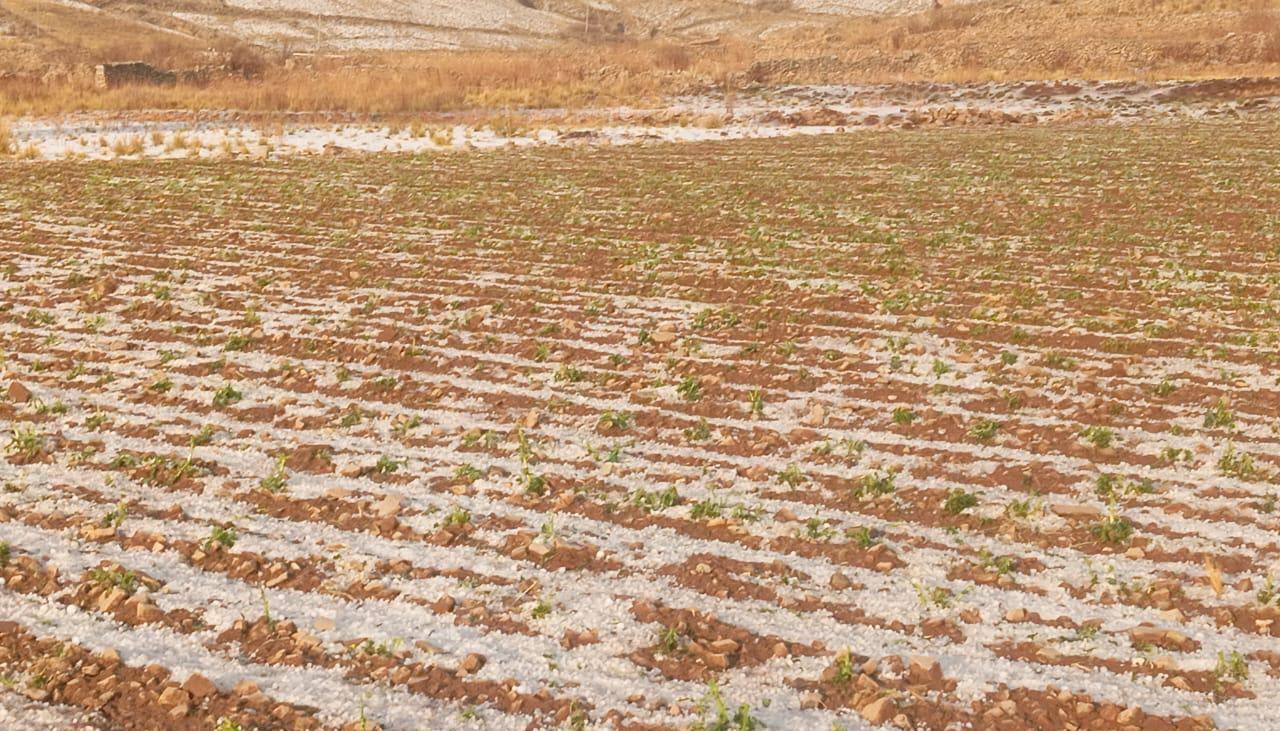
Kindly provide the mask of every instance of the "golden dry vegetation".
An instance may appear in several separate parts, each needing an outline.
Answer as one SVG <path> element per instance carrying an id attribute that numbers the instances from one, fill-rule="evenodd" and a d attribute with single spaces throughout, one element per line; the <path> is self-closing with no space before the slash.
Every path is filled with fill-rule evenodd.
<path id="1" fill-rule="evenodd" d="M 835 83 L 932 80 L 955 81 L 1074 78 L 1182 78 L 1280 74 L 1280 11 L 1275 0 L 1092 0 L 1068 3 L 1039 0 L 988 0 L 899 17 L 842 19 L 775 32 L 760 39 L 723 38 L 697 45 L 667 39 L 592 41 L 571 38 L 551 48 L 518 51 L 384 52 L 333 56 L 289 55 L 220 38 L 194 40 L 141 22 L 128 29 L 90 25 L 79 11 L 34 0 L 5 0 L 0 5 L 20 32 L 16 37 L 0 38 L 0 83 L 0 115 L 53 114 L 84 110 L 225 109 L 264 112 L 330 111 L 382 115 L 484 110 L 567 109 L 653 102 L 664 95 L 734 84 Z M 88 63 L 139 58 L 166 68 L 190 68 L 215 58 L 221 70 L 210 79 L 166 87 L 94 88 Z"/>

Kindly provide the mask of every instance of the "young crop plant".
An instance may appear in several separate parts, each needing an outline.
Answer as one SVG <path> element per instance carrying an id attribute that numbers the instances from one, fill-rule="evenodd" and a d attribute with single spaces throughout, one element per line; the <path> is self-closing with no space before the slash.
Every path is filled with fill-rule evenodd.
<path id="1" fill-rule="evenodd" d="M 836 669 L 832 682 L 839 684 L 845 684 L 853 682 L 858 676 L 859 672 L 855 666 L 850 651 L 846 649 L 837 654 L 835 659 Z"/>
<path id="2" fill-rule="evenodd" d="M 777 482 L 795 488 L 809 480 L 797 465 L 791 464 L 777 475 Z"/>
<path id="3" fill-rule="evenodd" d="M 544 495 L 547 489 L 547 482 L 544 476 L 533 471 L 533 464 L 536 456 L 534 446 L 522 427 L 517 427 L 514 433 L 517 443 L 516 451 L 521 464 L 519 483 L 527 494 L 539 496 Z"/>
<path id="4" fill-rule="evenodd" d="M 13 454 L 29 461 L 37 459 L 42 453 L 44 449 L 44 439 L 32 425 L 14 425 L 11 430 L 11 436 L 6 448 L 6 453 Z"/>
<path id="5" fill-rule="evenodd" d="M 190 446 L 194 447 L 199 446 L 205 446 L 211 443 L 217 431 L 212 425 L 205 424 L 190 440 Z"/>
<path id="6" fill-rule="evenodd" d="M 1264 581 L 1263 586 L 1256 592 L 1255 597 L 1257 604 L 1264 607 L 1274 603 L 1280 606 L 1280 591 L 1277 590 L 1273 577 L 1267 576 Z"/>
<path id="7" fill-rule="evenodd" d="M 634 418 L 629 412 L 607 411 L 600 416 L 599 423 L 603 425 L 620 431 L 624 431 L 630 428 L 634 422 Z"/>
<path id="8" fill-rule="evenodd" d="M 763 509 L 759 507 L 753 507 L 740 503 L 735 505 L 730 512 L 730 517 L 737 521 L 745 523 L 751 523 L 758 522 L 763 513 Z"/>
<path id="9" fill-rule="evenodd" d="M 859 480 L 854 490 L 855 497 L 862 499 L 874 498 L 891 494 L 896 490 L 895 482 L 897 475 L 896 471 L 879 472 L 864 474 Z"/>
<path id="10" fill-rule="evenodd" d="M 1106 449 L 1112 446 L 1115 438 L 1115 435 L 1112 429 L 1106 427 L 1091 425 L 1082 430 L 1081 437 L 1090 444 L 1099 449 Z"/>
<path id="11" fill-rule="evenodd" d="M 983 568 L 991 570 L 1002 576 L 1015 572 L 1019 566 L 1017 557 L 1006 555 L 995 555 L 985 548 L 979 551 L 980 564 Z"/>
<path id="12" fill-rule="evenodd" d="M 259 483 L 260 488 L 271 493 L 279 493 L 283 491 L 287 485 L 288 478 L 285 464 L 287 457 L 282 455 L 278 457 L 275 465 L 271 473 Z"/>
<path id="13" fill-rule="evenodd" d="M 1232 650 L 1229 654 L 1219 651 L 1217 655 L 1217 663 L 1214 670 L 1216 684 L 1221 685 L 1228 681 L 1233 682 L 1245 682 L 1249 676 L 1249 667 L 1246 659 L 1240 652 Z"/>
<path id="14" fill-rule="evenodd" d="M 392 428 L 392 433 L 398 438 L 403 439 L 413 430 L 422 425 L 422 420 L 421 416 L 415 414 L 406 418 L 401 418 L 396 421 Z"/>
<path id="15" fill-rule="evenodd" d="M 724 502 L 709 497 L 692 505 L 690 513 L 691 518 L 695 520 L 711 519 L 721 517 L 725 508 Z"/>
<path id="16" fill-rule="evenodd" d="M 544 598 L 540 597 L 538 601 L 531 610 L 530 614 L 533 619 L 541 619 L 550 615 L 553 608 L 552 604 Z"/>
<path id="17" fill-rule="evenodd" d="M 632 496 L 632 503 L 637 506 L 649 512 L 657 512 L 678 505 L 681 499 L 675 487 L 671 486 L 664 490 L 658 491 L 649 491 L 642 489 L 637 489 Z"/>
<path id="18" fill-rule="evenodd" d="M 1001 426 L 999 422 L 989 418 L 985 418 L 980 420 L 970 428 L 968 433 L 971 438 L 977 441 L 986 443 L 992 441 L 997 434 Z"/>
<path id="19" fill-rule="evenodd" d="M 825 542 L 830 540 L 834 536 L 836 532 L 827 521 L 818 517 L 814 517 L 807 520 L 802 529 L 799 529 L 800 536 L 809 540 L 819 542 Z"/>
<path id="20" fill-rule="evenodd" d="M 460 507 L 455 507 L 446 514 L 442 522 L 443 527 L 462 527 L 471 523 L 472 517 L 470 512 Z"/>
<path id="21" fill-rule="evenodd" d="M 692 402 L 698 401 L 701 397 L 702 393 L 702 387 L 700 382 L 697 378 L 690 376 L 685 376 L 677 386 L 677 393 L 687 401 Z"/>
<path id="22" fill-rule="evenodd" d="M 89 574 L 90 579 L 103 586 L 119 588 L 127 594 L 132 594 L 138 588 L 139 580 L 136 572 L 116 566 L 114 567 L 93 569 Z"/>
<path id="23" fill-rule="evenodd" d="M 480 479 L 484 473 L 469 463 L 461 465 L 455 469 L 453 477 L 456 482 L 469 485 Z"/>
<path id="24" fill-rule="evenodd" d="M 1257 467 L 1251 454 L 1241 451 L 1236 451 L 1234 444 L 1229 443 L 1217 463 L 1218 471 L 1224 475 L 1246 481 L 1256 480 L 1261 477 L 1259 468 Z"/>
<path id="25" fill-rule="evenodd" d="M 520 477 L 520 483 L 525 493 L 537 496 L 541 496 L 545 494 L 547 489 L 547 482 L 545 476 L 533 472 L 530 468 L 526 466 L 522 470 Z"/>
<path id="26" fill-rule="evenodd" d="M 944 511 L 951 515 L 957 516 L 978 505 L 979 501 L 978 496 L 967 492 L 961 488 L 955 488 L 950 490 L 944 502 Z"/>
<path id="27" fill-rule="evenodd" d="M 762 417 L 764 413 L 764 399 L 762 390 L 759 388 L 753 388 L 748 393 L 749 415 L 757 417 Z"/>
<path id="28" fill-rule="evenodd" d="M 208 551 L 216 546 L 228 549 L 233 548 L 238 539 L 238 535 L 234 526 L 225 526 L 213 525 L 210 530 L 210 534 L 203 542 L 204 549 Z"/>
<path id="29" fill-rule="evenodd" d="M 705 418 L 700 418 L 697 424 L 691 427 L 687 427 L 683 431 L 685 438 L 694 442 L 704 441 L 710 438 L 711 434 L 711 429 L 709 424 Z"/>
<path id="30" fill-rule="evenodd" d="M 126 504 L 122 501 L 116 505 L 116 507 L 106 513 L 99 523 L 103 527 L 118 528 L 123 522 L 127 515 L 127 509 Z"/>
<path id="31" fill-rule="evenodd" d="M 1103 543 L 1118 544 L 1123 544 L 1128 542 L 1134 531 L 1132 523 L 1123 517 L 1114 514 L 1105 517 L 1093 525 L 1090 530 L 1096 539 Z"/>
<path id="32" fill-rule="evenodd" d="M 234 334 L 229 337 L 224 345 L 224 351 L 231 352 L 238 352 L 243 351 L 248 348 L 251 343 L 251 338 L 246 335 L 240 334 Z"/>
<path id="33" fill-rule="evenodd" d="M 1057 370 L 1074 370 L 1078 364 L 1076 360 L 1062 353 L 1056 352 L 1050 352 L 1045 354 L 1043 361 L 1045 367 Z"/>
<path id="34" fill-rule="evenodd" d="M 721 693 L 717 681 L 713 680 L 709 682 L 707 694 L 699 705 L 703 718 L 689 727 L 689 731 L 759 731 L 765 728 L 765 724 L 753 715 L 749 704 L 742 703 L 731 713 Z M 711 710 L 713 717 L 709 720 L 705 717 L 707 710 Z"/>
<path id="35" fill-rule="evenodd" d="M 894 424 L 902 426 L 910 425 L 918 419 L 918 414 L 909 408 L 904 406 L 899 406 L 894 409 L 892 413 L 892 420 Z"/>
<path id="36" fill-rule="evenodd" d="M 562 364 L 554 375 L 555 381 L 565 383 L 578 383 L 585 379 L 585 373 L 577 367 L 570 364 Z"/>
<path id="37" fill-rule="evenodd" d="M 377 474 L 392 474 L 398 471 L 405 463 L 394 459 L 386 455 L 381 455 L 373 468 Z"/>
<path id="38" fill-rule="evenodd" d="M 1190 449 L 1167 446 L 1160 451 L 1160 459 L 1164 462 L 1170 464 L 1184 463 L 1189 464 L 1194 462 L 1194 454 Z"/>
<path id="39" fill-rule="evenodd" d="M 955 601 L 955 595 L 950 588 L 939 586 L 930 586 L 913 582 L 913 586 L 916 591 L 918 601 L 923 608 L 949 609 Z"/>
<path id="40" fill-rule="evenodd" d="M 1205 428 L 1213 429 L 1217 428 L 1232 429 L 1235 427 L 1235 415 L 1229 408 L 1224 400 L 1218 399 L 1206 412 L 1203 422 Z"/>
<path id="41" fill-rule="evenodd" d="M 215 408 L 224 408 L 243 399 L 243 394 L 235 389 L 232 385 L 227 384 L 214 393 L 212 403 Z"/>
<path id="42" fill-rule="evenodd" d="M 847 529 L 845 533 L 846 538 L 856 545 L 865 550 L 872 548 L 881 541 L 870 527 L 860 526 L 855 528 Z"/>
<path id="43" fill-rule="evenodd" d="M 1110 502 L 1129 497 L 1154 493 L 1156 484 L 1149 478 L 1144 478 L 1136 482 L 1127 480 L 1114 474 L 1105 473 L 1099 475 L 1095 483 L 1095 493 L 1103 500 Z"/>
<path id="44" fill-rule="evenodd" d="M 668 655 L 676 655 L 684 648 L 685 640 L 684 636 L 677 627 L 665 627 L 658 631 L 657 642 L 657 646 L 660 651 Z"/>

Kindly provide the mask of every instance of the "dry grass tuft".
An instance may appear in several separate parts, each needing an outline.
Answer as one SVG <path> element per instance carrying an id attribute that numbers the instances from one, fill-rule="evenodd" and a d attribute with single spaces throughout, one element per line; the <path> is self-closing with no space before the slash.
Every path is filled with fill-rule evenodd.
<path id="1" fill-rule="evenodd" d="M 1259 2 L 1243 14 L 1240 20 L 1240 28 L 1243 33 L 1257 34 L 1261 36 L 1258 54 L 1259 60 L 1265 63 L 1280 63 L 1280 9 L 1276 9 L 1266 2 Z"/>

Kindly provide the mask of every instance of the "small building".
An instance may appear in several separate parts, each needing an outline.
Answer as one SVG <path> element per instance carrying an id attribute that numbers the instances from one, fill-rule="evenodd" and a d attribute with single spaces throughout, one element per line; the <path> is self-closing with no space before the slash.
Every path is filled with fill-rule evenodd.
<path id="1" fill-rule="evenodd" d="M 156 86 L 171 85 L 177 82 L 177 78 L 175 73 L 168 71 L 157 69 L 150 65 L 142 62 L 117 63 L 98 64 L 95 68 L 95 85 L 101 89 L 115 88 L 126 85 L 152 85 Z"/>

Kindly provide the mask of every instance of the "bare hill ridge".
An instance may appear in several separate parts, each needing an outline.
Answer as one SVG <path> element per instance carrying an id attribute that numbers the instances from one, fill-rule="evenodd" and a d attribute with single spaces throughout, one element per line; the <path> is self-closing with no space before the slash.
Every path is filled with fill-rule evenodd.
<path id="1" fill-rule="evenodd" d="M 898 14 L 927 8 L 933 0 L 640 0 L 636 2 L 609 2 L 605 0 L 469 0 L 466 4 L 441 0 L 122 0 L 4 0 L 0 5 L 19 17 L 35 12 L 94 13 L 120 21 L 139 21 L 196 36 L 218 35 L 267 46 L 303 51 L 403 50 L 543 47 L 566 39 L 592 37 L 694 41 L 725 35 L 760 37 L 776 30 L 824 24 L 836 17 Z M 53 10 L 39 6 L 60 6 Z"/>

